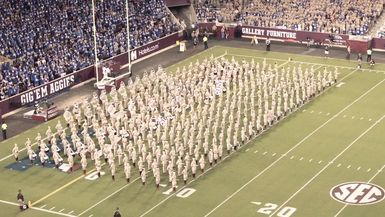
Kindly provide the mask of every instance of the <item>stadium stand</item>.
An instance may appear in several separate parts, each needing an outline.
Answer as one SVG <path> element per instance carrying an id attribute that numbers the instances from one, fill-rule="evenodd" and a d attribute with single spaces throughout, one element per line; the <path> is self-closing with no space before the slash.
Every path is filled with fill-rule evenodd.
<path id="1" fill-rule="evenodd" d="M 336 33 L 341 34 L 362 35 L 368 32 L 370 26 L 381 14 L 383 10 L 384 1 L 356 0 L 302 0 L 298 1 L 286 0 L 279 1 L 263 0 L 255 0 L 242 7 L 238 0 L 221 4 L 219 10 L 207 1 L 198 5 L 197 13 L 198 17 L 201 21 L 208 21 L 218 19 L 219 22 L 240 22 L 246 25 L 251 25 L 265 27 L 274 27 L 308 31 Z"/>
<path id="2" fill-rule="evenodd" d="M 0 65 L 1 72 L 0 79 L 0 100 L 54 79 L 93 64 L 94 58 L 92 22 L 92 10 L 91 1 L 73 0 L 32 0 L 28 1 L 6 0 L 0 0 L 0 55 L 13 60 Z M 138 47 L 177 31 L 180 27 L 170 19 L 171 15 L 166 9 L 162 0 L 156 0 L 142 1 L 130 1 L 130 12 L 131 47 Z M 116 0 L 97 1 L 96 7 L 97 15 L 96 19 L 97 25 L 98 57 L 103 60 L 127 50 L 125 2 Z"/>

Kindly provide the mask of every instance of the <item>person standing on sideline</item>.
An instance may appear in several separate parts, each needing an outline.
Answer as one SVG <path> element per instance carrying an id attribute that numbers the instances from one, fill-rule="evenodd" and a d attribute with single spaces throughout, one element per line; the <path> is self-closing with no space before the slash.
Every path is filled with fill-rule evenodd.
<path id="1" fill-rule="evenodd" d="M 351 49 L 350 46 L 347 46 L 347 54 L 346 59 L 349 60 L 350 60 L 351 53 Z"/>
<path id="2" fill-rule="evenodd" d="M 251 40 L 251 45 L 258 45 L 258 39 L 256 35 L 254 35 Z"/>
<path id="3" fill-rule="evenodd" d="M 6 123 L 4 122 L 6 121 L 4 121 L 1 126 L 2 131 L 3 135 L 3 140 L 6 140 L 7 138 L 7 127 L 8 127 Z"/>
<path id="4" fill-rule="evenodd" d="M 270 51 L 271 42 L 269 38 L 267 38 L 266 41 L 266 51 Z"/>
<path id="5" fill-rule="evenodd" d="M 119 207 L 117 208 L 116 209 L 114 213 L 113 217 L 121 217 L 120 210 L 119 212 Z"/>
<path id="6" fill-rule="evenodd" d="M 372 58 L 372 50 L 369 48 L 368 47 L 367 54 L 367 61 L 369 64 Z"/>
<path id="7" fill-rule="evenodd" d="M 204 49 L 208 49 L 208 38 L 206 34 L 203 38 L 204 48 Z"/>
<path id="8" fill-rule="evenodd" d="M 362 67 L 362 54 L 360 53 L 358 53 L 358 59 L 357 57 L 358 64 L 357 69 L 361 69 Z"/>
<path id="9" fill-rule="evenodd" d="M 326 44 L 324 49 L 326 50 L 324 52 L 325 56 L 324 56 L 326 60 L 328 58 L 329 54 L 329 46 L 327 45 Z"/>
<path id="10" fill-rule="evenodd" d="M 24 194 L 23 196 L 22 192 L 20 188 L 18 191 L 17 198 L 17 202 L 18 200 L 20 210 L 22 211 L 28 208 L 29 207 L 25 205 Z"/>

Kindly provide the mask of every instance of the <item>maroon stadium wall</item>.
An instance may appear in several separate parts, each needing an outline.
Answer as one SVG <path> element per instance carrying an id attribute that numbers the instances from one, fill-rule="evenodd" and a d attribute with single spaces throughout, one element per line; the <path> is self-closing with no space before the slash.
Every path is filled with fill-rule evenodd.
<path id="1" fill-rule="evenodd" d="M 385 51 L 385 39 L 377 38 L 373 38 L 371 44 L 371 45 L 373 49 L 377 49 L 380 50 Z"/>
<path id="2" fill-rule="evenodd" d="M 24 92 L 1 101 L 0 102 L 0 116 L 21 107 L 52 96 L 64 90 L 67 90 L 73 86 L 95 77 L 95 70 L 94 66 L 90 66 L 70 74 Z M 174 33 L 174 34 L 167 36 L 135 49 L 131 51 L 131 60 L 136 61 L 175 44 L 180 38 L 178 33 Z M 112 71 L 123 72 L 122 68 L 120 67 L 128 63 L 128 53 L 126 53 L 113 57 L 100 63 L 100 65 L 107 65 L 112 68 Z M 101 67 L 98 74 L 101 75 Z"/>

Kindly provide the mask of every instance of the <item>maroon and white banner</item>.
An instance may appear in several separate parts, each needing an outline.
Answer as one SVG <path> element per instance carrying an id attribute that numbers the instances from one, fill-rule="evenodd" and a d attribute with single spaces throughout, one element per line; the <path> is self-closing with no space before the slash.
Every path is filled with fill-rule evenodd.
<path id="1" fill-rule="evenodd" d="M 299 31 L 288 29 L 270 28 L 250 26 L 240 26 L 242 35 L 251 36 L 256 36 L 266 38 L 268 37 L 274 39 L 280 39 L 284 41 L 291 42 L 295 42 L 299 43 L 304 42 L 311 40 L 319 44 L 326 44 L 346 46 L 349 37 L 348 35 L 338 34 L 334 34 L 315 32 L 303 31 Z"/>
<path id="2" fill-rule="evenodd" d="M 65 89 L 70 87 L 75 84 L 75 75 L 71 74 L 70 75 L 57 79 L 50 83 L 45 84 L 33 89 L 23 92 L 20 96 L 20 103 L 21 105 L 25 105 L 42 99 Z"/>
<path id="3" fill-rule="evenodd" d="M 289 31 L 278 29 L 271 29 L 256 27 L 242 27 L 242 34 L 247 35 L 251 35 L 255 36 L 275 38 L 286 39 L 297 39 L 297 32 L 291 31 L 289 29 Z"/>
<path id="4" fill-rule="evenodd" d="M 56 117 L 57 115 L 58 117 L 58 109 L 56 105 L 53 105 L 48 108 L 47 109 L 47 114 L 46 121 L 50 120 Z"/>

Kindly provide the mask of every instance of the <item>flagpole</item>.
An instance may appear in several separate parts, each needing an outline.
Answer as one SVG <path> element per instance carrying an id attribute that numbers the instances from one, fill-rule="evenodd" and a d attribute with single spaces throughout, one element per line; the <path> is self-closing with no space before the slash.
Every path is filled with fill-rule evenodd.
<path id="1" fill-rule="evenodd" d="M 131 52 L 130 39 L 130 35 L 129 18 L 129 11 L 128 0 L 126 0 L 126 14 L 127 26 L 126 30 L 127 28 L 127 46 L 128 58 L 129 74 L 130 76 L 132 72 L 131 71 Z"/>
<path id="2" fill-rule="evenodd" d="M 97 49 L 97 45 L 96 28 L 96 22 L 95 5 L 95 0 L 92 0 L 92 4 L 93 20 L 93 30 L 94 44 L 94 48 L 95 64 L 96 81 L 97 84 L 99 82 L 98 65 Z"/>

